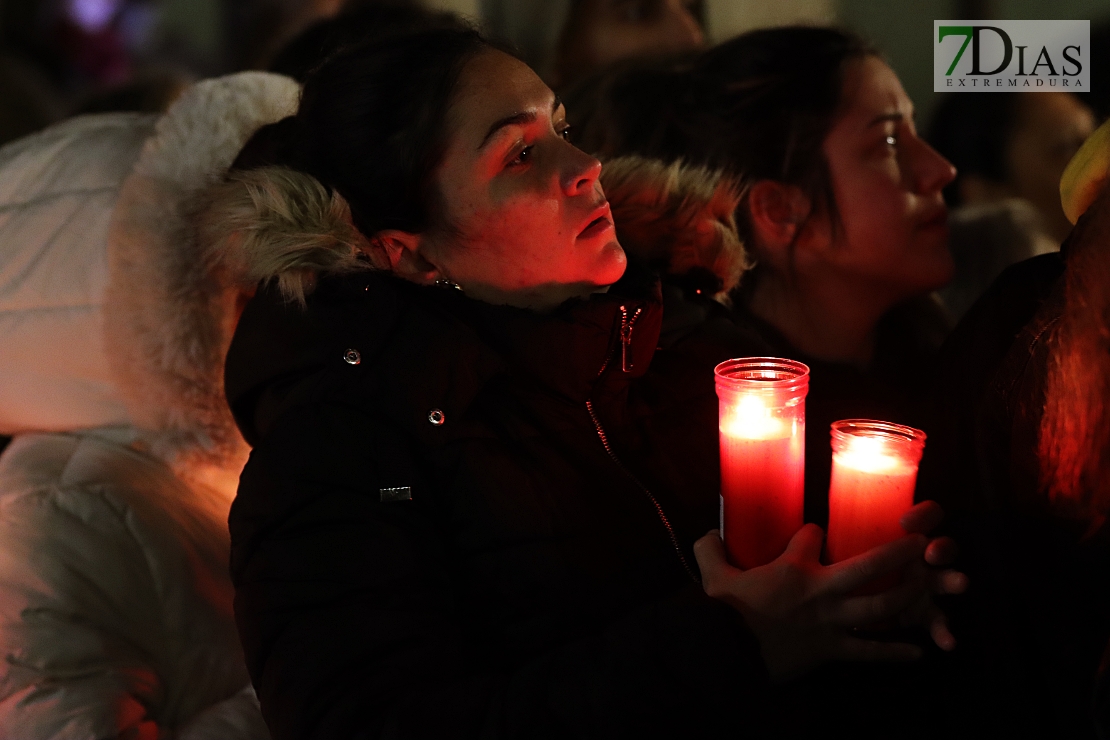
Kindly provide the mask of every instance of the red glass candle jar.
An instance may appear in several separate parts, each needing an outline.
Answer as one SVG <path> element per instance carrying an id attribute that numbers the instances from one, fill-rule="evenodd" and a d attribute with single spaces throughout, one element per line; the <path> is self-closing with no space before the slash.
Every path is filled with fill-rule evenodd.
<path id="1" fill-rule="evenodd" d="M 804 461 L 805 397 L 808 390 L 809 368 L 801 363 L 787 359 L 757 357 L 729 360 L 715 367 L 719 412 L 721 475 L 721 529 L 729 562 L 745 569 L 765 564 L 780 556 L 791 538 L 804 524 Z"/>
<path id="2" fill-rule="evenodd" d="M 826 550 L 829 562 L 838 562 L 905 535 L 900 524 L 900 517 L 913 506 L 915 484 L 926 436 L 922 431 L 903 425 L 871 420 L 841 420 L 833 423 L 831 430 L 833 457 L 829 501 L 829 523 Z"/>

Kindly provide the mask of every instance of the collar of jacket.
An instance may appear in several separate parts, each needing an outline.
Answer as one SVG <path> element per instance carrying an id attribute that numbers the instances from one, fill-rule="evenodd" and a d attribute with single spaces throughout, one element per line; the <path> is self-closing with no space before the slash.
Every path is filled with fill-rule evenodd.
<path id="1" fill-rule="evenodd" d="M 587 299 L 570 300 L 547 314 L 505 306 L 495 306 L 472 300 L 460 301 L 462 310 L 457 313 L 502 360 L 514 378 L 574 404 L 582 404 L 592 396 L 601 384 L 618 386 L 646 372 L 656 348 L 662 321 L 662 301 L 659 283 L 653 272 L 631 264 L 626 275 L 606 292 L 592 295 Z"/>
<path id="2" fill-rule="evenodd" d="M 428 414 L 438 409 L 448 418 L 462 418 L 481 390 L 495 378 L 508 379 L 572 403 L 584 403 L 602 383 L 609 389 L 646 372 L 656 346 L 663 312 L 658 281 L 648 270 L 632 269 L 606 293 L 567 302 L 548 314 L 479 302 L 451 289 L 416 286 L 382 273 L 366 272 L 321 280 L 305 309 L 285 301 L 275 287 L 262 288 L 244 311 L 228 354 L 225 381 L 228 400 L 244 437 L 254 446 L 283 411 L 304 401 L 304 389 L 316 386 L 321 372 L 337 373 L 368 393 L 354 395 L 377 406 L 408 428 L 430 429 Z"/>

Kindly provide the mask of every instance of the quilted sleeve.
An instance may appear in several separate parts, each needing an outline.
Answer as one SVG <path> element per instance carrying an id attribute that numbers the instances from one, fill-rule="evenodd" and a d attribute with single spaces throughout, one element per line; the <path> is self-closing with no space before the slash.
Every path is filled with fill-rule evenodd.
<path id="1" fill-rule="evenodd" d="M 38 740 L 165 736 L 259 739 L 268 737 L 252 692 L 246 691 L 209 706 L 180 727 L 174 727 L 181 714 L 180 668 L 165 632 L 166 578 L 145 542 L 150 537 L 132 509 L 124 505 L 108 486 L 46 487 L 18 493 L 6 492 L 0 503 L 0 676 L 0 737 Z"/>

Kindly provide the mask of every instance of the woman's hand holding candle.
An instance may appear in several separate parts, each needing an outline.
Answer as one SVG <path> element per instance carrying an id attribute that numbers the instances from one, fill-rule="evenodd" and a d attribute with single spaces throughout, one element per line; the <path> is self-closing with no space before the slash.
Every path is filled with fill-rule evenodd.
<path id="1" fill-rule="evenodd" d="M 820 563 L 824 537 L 821 528 L 811 524 L 801 528 L 790 541 L 785 552 L 769 564 L 745 570 L 731 566 L 726 560 L 724 547 L 716 529 L 697 541 L 694 550 L 707 594 L 738 609 L 758 638 L 772 679 L 781 680 L 800 674 L 826 660 L 896 661 L 917 659 L 921 648 L 909 644 L 872 641 L 853 636 L 849 630 L 893 618 L 912 608 L 919 608 L 923 598 L 931 600 L 931 593 L 919 579 L 910 579 L 894 588 L 874 595 L 854 596 L 852 592 L 886 574 L 900 571 L 924 559 L 929 542 L 923 534 L 910 534 L 828 567 Z"/>
<path id="2" fill-rule="evenodd" d="M 950 650 L 956 645 L 944 615 L 932 599 L 935 595 L 963 593 L 969 584 L 966 575 L 945 567 L 954 563 L 958 548 L 947 536 L 929 539 L 925 536 L 939 525 L 944 515 L 939 505 L 930 501 L 914 506 L 900 518 L 905 536 L 828 567 L 819 562 L 824 536 L 819 526 L 806 525 L 792 539 L 784 554 L 769 564 L 743 571 L 728 564 L 718 532 L 712 530 L 693 547 L 707 593 L 739 610 L 759 639 L 772 678 L 781 680 L 805 671 L 826 660 L 898 661 L 919 658 L 921 649 L 910 644 L 870 641 L 853 636 L 850 630 L 896 618 L 904 625 L 924 625 L 939 648 Z M 904 570 L 907 574 L 900 585 L 881 593 L 859 596 L 853 593 L 879 576 Z"/>
<path id="3" fill-rule="evenodd" d="M 936 645 L 947 652 L 955 648 L 956 640 L 949 630 L 946 616 L 933 600 L 932 595 L 959 594 L 965 592 L 969 583 L 966 574 L 944 567 L 955 563 L 958 551 L 955 541 L 947 537 L 938 537 L 930 540 L 925 550 L 924 558 L 911 565 L 906 575 L 906 580 L 915 580 L 922 585 L 925 592 L 916 604 L 901 615 L 900 621 L 905 625 L 916 624 L 926 627 Z M 939 504 L 932 501 L 925 501 L 914 506 L 901 517 L 901 525 L 906 533 L 926 535 L 938 526 L 943 518 L 943 512 Z"/>
<path id="4" fill-rule="evenodd" d="M 858 419 L 837 421 L 831 427 L 833 461 L 829 500 L 828 560 L 836 563 L 907 534 L 926 535 L 939 524 L 944 515 L 938 505 L 931 502 L 913 505 L 916 476 L 925 441 L 925 433 L 911 427 L 879 421 Z M 939 568 L 955 561 L 956 544 L 948 538 L 937 538 L 929 543 L 923 557 L 905 571 L 868 585 L 864 592 L 876 592 L 890 588 L 900 581 L 918 584 L 920 597 L 914 606 L 898 616 L 900 624 L 924 626 L 940 649 L 952 650 L 956 640 L 948 629 L 946 617 L 933 601 L 933 595 L 963 592 L 967 585 L 966 575 Z"/>

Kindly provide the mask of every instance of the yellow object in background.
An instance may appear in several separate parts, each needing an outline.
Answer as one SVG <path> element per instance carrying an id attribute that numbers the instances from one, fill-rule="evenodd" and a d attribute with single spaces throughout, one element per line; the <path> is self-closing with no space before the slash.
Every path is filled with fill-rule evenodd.
<path id="1" fill-rule="evenodd" d="M 1107 121 L 1092 133 L 1069 163 L 1062 175 L 1060 185 L 1061 201 L 1065 215 L 1073 225 L 1096 198 L 1105 185 L 1110 167 L 1110 121 Z"/>

